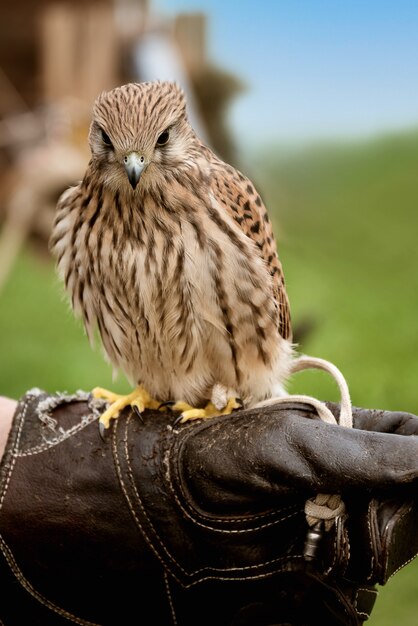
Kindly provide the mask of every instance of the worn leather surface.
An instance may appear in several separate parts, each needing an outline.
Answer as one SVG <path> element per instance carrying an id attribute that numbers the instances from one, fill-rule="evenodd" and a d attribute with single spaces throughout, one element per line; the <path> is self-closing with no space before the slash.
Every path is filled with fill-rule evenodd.
<path id="1" fill-rule="evenodd" d="M 373 607 L 376 583 L 383 583 L 418 552 L 417 511 L 414 503 L 418 474 L 418 428 L 418 418 L 410 414 L 354 409 L 355 430 L 323 424 L 308 406 L 288 404 L 255 411 L 241 411 L 231 416 L 174 426 L 174 415 L 148 411 L 140 417 L 127 410 L 101 440 L 97 422 L 104 405 L 82 393 L 78 397 L 50 396 L 34 391 L 21 400 L 0 471 L 0 623 L 9 626 L 24 624 L 50 626 L 72 623 L 109 626 L 150 623 L 145 616 L 152 615 L 152 624 L 188 626 L 259 626 L 275 624 L 315 625 L 319 617 L 325 624 L 361 624 Z M 348 511 L 323 539 L 319 561 L 308 565 L 302 555 L 307 528 L 303 508 L 306 498 L 318 492 L 342 494 Z"/>

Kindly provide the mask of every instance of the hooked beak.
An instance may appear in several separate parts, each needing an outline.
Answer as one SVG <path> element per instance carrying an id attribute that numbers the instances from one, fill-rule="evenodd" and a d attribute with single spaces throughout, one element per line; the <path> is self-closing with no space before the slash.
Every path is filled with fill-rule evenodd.
<path id="1" fill-rule="evenodd" d="M 135 152 L 132 152 L 125 156 L 124 161 L 125 169 L 130 183 L 133 189 L 135 189 L 138 183 L 140 177 L 142 173 L 146 166 L 144 157 Z"/>

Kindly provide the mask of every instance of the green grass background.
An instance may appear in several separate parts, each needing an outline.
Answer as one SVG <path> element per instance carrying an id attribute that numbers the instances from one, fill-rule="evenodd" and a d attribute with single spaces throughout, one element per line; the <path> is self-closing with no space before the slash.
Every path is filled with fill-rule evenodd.
<path id="1" fill-rule="evenodd" d="M 359 143 L 324 145 L 284 154 L 274 149 L 264 150 L 253 160 L 251 174 L 263 196 L 273 219 L 281 259 L 284 267 L 295 329 L 307 327 L 311 330 L 302 339 L 299 351 L 331 360 L 343 371 L 350 386 L 353 403 L 358 406 L 418 412 L 418 252 L 418 133 L 412 132 Z M 20 256 L 6 287 L 0 295 L 0 393 L 17 398 L 32 386 L 70 392 L 99 385 L 125 391 L 128 387 L 122 377 L 112 383 L 112 370 L 103 360 L 100 348 L 91 350 L 80 324 L 73 317 L 49 259 L 28 246 Z M 369 624 L 388 626 L 396 622 L 409 626 L 418 625 L 418 563 L 411 563 L 382 589 Z M 312 394 L 324 399 L 338 399 L 334 383 L 323 372 L 307 372 L 296 375 L 291 384 L 291 391 Z"/>

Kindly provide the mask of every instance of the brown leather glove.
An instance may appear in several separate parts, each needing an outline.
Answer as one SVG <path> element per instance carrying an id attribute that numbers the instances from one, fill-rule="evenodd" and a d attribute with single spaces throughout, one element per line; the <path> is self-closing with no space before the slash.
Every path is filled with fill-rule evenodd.
<path id="1" fill-rule="evenodd" d="M 1 576 L 0 621 L 5 626 L 51 626 L 69 624 L 114 626 L 152 623 L 161 626 L 265 626 L 275 624 L 361 625 L 373 606 L 376 582 L 381 584 L 418 552 L 416 497 L 418 473 L 418 438 L 418 418 L 410 414 L 354 409 L 355 431 L 319 422 L 313 410 L 303 405 L 278 405 L 261 410 L 241 411 L 231 416 L 174 426 L 174 415 L 146 411 L 141 417 L 126 410 L 102 440 L 96 423 L 104 405 L 81 393 L 78 397 L 52 396 L 32 391 L 19 404 L 0 472 L 0 572 Z M 320 545 L 320 558 L 312 564 L 303 557 L 307 526 L 303 510 L 306 498 L 319 492 L 343 494 L 347 512 L 337 520 Z"/>

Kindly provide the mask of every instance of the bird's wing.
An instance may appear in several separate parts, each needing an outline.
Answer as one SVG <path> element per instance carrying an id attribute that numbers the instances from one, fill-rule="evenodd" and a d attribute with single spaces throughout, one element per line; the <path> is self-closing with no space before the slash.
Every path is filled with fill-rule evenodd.
<path id="1" fill-rule="evenodd" d="M 222 167 L 215 166 L 212 170 L 213 182 L 212 189 L 217 201 L 221 204 L 249 238 L 254 241 L 260 251 L 261 256 L 266 263 L 272 277 L 274 294 L 278 313 L 278 326 L 280 334 L 283 338 L 291 340 L 292 336 L 290 307 L 285 285 L 283 270 L 278 257 L 276 245 L 271 223 L 265 206 L 250 180 L 232 167 L 222 163 Z"/>

